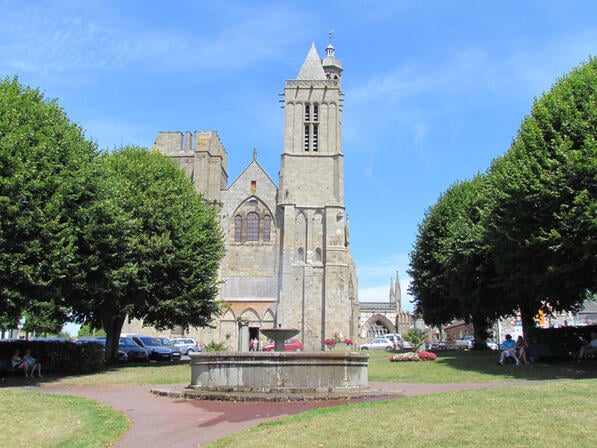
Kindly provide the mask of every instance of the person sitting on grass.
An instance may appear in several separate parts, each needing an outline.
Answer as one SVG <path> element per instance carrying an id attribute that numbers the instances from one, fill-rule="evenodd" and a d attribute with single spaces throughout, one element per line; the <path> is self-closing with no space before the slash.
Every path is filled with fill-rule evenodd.
<path id="1" fill-rule="evenodd" d="M 38 377 L 42 377 L 41 370 L 41 365 L 33 356 L 32 358 L 31 352 L 30 350 L 26 350 L 25 356 L 23 358 L 24 362 L 25 362 L 28 369 L 30 369 L 29 376 L 33 377 L 37 369 Z"/>
<path id="2" fill-rule="evenodd" d="M 516 354 L 515 342 L 510 334 L 506 334 L 505 339 L 501 346 L 502 350 L 503 350 L 500 356 L 499 364 L 503 366 L 506 358 L 511 357 L 516 360 L 516 365 L 520 365 L 520 362 Z"/>
<path id="3" fill-rule="evenodd" d="M 525 364 L 529 364 L 529 361 L 527 357 L 527 353 L 528 345 L 522 336 L 518 336 L 515 346 L 516 353 L 518 360 L 522 361 Z"/>
<path id="4" fill-rule="evenodd" d="M 13 356 L 11 358 L 11 364 L 12 368 L 23 369 L 24 372 L 26 377 L 28 376 L 28 367 L 26 361 L 21 358 L 20 353 L 20 352 L 17 348 L 14 352 Z"/>
<path id="5" fill-rule="evenodd" d="M 591 332 L 591 341 L 587 344 L 585 344 L 580 347 L 579 356 L 579 360 L 580 360 L 584 359 L 587 355 L 592 354 L 597 354 L 597 332 Z"/>

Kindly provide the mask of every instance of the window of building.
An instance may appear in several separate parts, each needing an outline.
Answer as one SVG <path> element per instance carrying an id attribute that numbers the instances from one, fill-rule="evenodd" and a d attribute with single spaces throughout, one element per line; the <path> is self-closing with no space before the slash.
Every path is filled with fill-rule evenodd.
<path id="1" fill-rule="evenodd" d="M 252 180 L 251 183 L 251 193 L 254 194 L 256 193 L 256 180 Z"/>
<path id="2" fill-rule="evenodd" d="M 310 126 L 309 124 L 305 124 L 304 129 L 304 149 L 305 151 L 309 151 L 310 141 Z"/>
<path id="3" fill-rule="evenodd" d="M 240 215 L 236 215 L 234 219 L 235 226 L 234 229 L 234 241 L 237 242 L 241 242 L 242 219 Z"/>
<path id="4" fill-rule="evenodd" d="M 304 262 L 305 260 L 304 254 L 304 250 L 301 246 L 299 249 L 298 247 L 298 261 L 300 262 Z"/>
<path id="5" fill-rule="evenodd" d="M 270 241 L 271 227 L 271 217 L 268 215 L 266 215 L 263 220 L 263 241 L 269 242 Z"/>
<path id="6" fill-rule="evenodd" d="M 256 212 L 252 212 L 247 215 L 247 226 L 246 241 L 258 241 L 259 233 L 259 218 Z"/>
<path id="7" fill-rule="evenodd" d="M 319 104 L 305 104 L 304 107 L 305 112 L 304 123 L 304 151 L 318 151 L 318 124 L 317 124 L 319 117 Z"/>
<path id="8" fill-rule="evenodd" d="M 322 260 L 322 253 L 321 248 L 316 248 L 315 253 L 316 262 L 321 262 Z"/>

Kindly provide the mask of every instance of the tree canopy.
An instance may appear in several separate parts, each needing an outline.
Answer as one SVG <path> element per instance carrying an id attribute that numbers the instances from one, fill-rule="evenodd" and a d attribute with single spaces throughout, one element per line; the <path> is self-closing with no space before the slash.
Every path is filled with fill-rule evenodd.
<path id="1" fill-rule="evenodd" d="M 505 155 L 495 160 L 486 174 L 450 187 L 427 213 L 421 225 L 411 257 L 412 292 L 418 310 L 429 323 L 436 325 L 445 323 L 455 318 L 472 318 L 476 315 L 488 320 L 520 311 L 525 333 L 533 326 L 533 318 L 541 308 L 547 312 L 577 309 L 596 289 L 597 195 L 597 59 L 593 58 L 557 82 L 551 90 L 535 102 L 529 116 L 525 118 L 515 139 Z"/>
<path id="2" fill-rule="evenodd" d="M 14 328 L 25 310 L 30 309 L 34 313 L 38 302 L 52 301 L 59 295 L 58 280 L 68 276 L 68 263 L 73 256 L 74 248 L 73 244 L 74 212 L 87 200 L 85 187 L 89 168 L 96 153 L 96 145 L 87 140 L 82 129 L 71 122 L 55 100 L 46 100 L 39 90 L 22 86 L 17 79 L 6 79 L 0 82 L 0 319 L 6 325 Z"/>
<path id="3" fill-rule="evenodd" d="M 69 281 L 69 294 L 71 307 L 78 320 L 91 323 L 94 328 L 102 328 L 106 331 L 110 356 L 115 358 L 120 332 L 125 318 L 136 318 L 159 328 L 206 326 L 220 309 L 215 299 L 218 291 L 218 267 L 224 252 L 223 238 L 215 208 L 207 203 L 195 193 L 193 184 L 172 161 L 160 154 L 136 147 L 125 147 L 114 153 L 105 153 L 96 160 L 96 168 L 103 180 L 90 208 L 79 210 L 79 226 L 76 233 L 78 263 Z"/>
<path id="4" fill-rule="evenodd" d="M 509 151 L 493 162 L 488 174 L 492 186 L 484 221 L 495 264 L 498 280 L 509 294 L 503 298 L 518 305 L 525 328 L 532 327 L 534 317 L 541 308 L 546 312 L 576 309 L 596 287 L 597 219 L 597 59 L 591 59 L 557 82 L 551 90 L 534 103 L 531 113 L 524 121 Z"/>
<path id="5" fill-rule="evenodd" d="M 25 315 L 25 330 L 55 332 L 68 318 L 105 330 L 108 335 L 109 357 L 116 358 L 119 332 L 126 317 L 143 319 L 144 323 L 160 328 L 206 326 L 217 312 L 218 268 L 224 252 L 224 245 L 216 208 L 206 203 L 194 190 L 193 184 L 173 162 L 159 154 L 135 147 L 125 147 L 113 153 L 100 153 L 93 142 L 87 140 L 82 129 L 70 121 L 55 100 L 46 100 L 39 90 L 22 86 L 16 78 L 0 81 L 0 326 L 13 329 Z"/>

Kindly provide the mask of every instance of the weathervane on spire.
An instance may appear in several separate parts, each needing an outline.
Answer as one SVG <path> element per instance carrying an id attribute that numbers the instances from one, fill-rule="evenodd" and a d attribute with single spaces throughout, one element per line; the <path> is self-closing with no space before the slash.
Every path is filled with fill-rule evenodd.
<path id="1" fill-rule="evenodd" d="M 333 36 L 335 32 L 335 31 L 336 30 L 332 29 L 328 31 L 329 41 L 331 45 L 334 36 Z"/>

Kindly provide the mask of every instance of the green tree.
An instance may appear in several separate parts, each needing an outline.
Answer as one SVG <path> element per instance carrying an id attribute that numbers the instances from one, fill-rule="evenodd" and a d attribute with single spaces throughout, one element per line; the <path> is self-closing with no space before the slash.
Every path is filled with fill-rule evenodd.
<path id="1" fill-rule="evenodd" d="M 596 265 L 597 241 L 597 59 L 593 58 L 558 81 L 550 91 L 534 103 L 531 113 L 524 121 L 508 152 L 502 157 L 494 161 L 489 172 L 489 178 L 492 185 L 488 211 L 484 218 L 484 225 L 493 253 L 498 281 L 507 293 L 502 299 L 519 307 L 525 334 L 534 326 L 533 318 L 539 310 L 552 311 L 574 310 L 594 291 L 597 283 Z"/>
<path id="2" fill-rule="evenodd" d="M 447 237 L 449 226 L 455 215 L 454 196 L 453 192 L 448 191 L 441 196 L 435 204 L 426 211 L 423 221 L 418 225 L 418 232 L 414 247 L 410 254 L 410 267 L 408 272 L 412 279 L 409 290 L 414 299 L 415 313 L 422 316 L 426 323 L 431 325 L 440 326 L 449 322 L 453 319 L 462 317 L 462 311 L 449 293 L 449 287 L 444 268 L 444 258 L 442 252 L 442 241 Z"/>
<path id="3" fill-rule="evenodd" d="M 55 100 L 46 100 L 39 90 L 23 86 L 16 79 L 0 80 L 0 320 L 6 325 L 14 326 L 27 309 L 31 318 L 38 307 L 37 303 L 52 302 L 60 296 L 59 280 L 68 276 L 75 248 L 73 243 L 74 213 L 87 201 L 86 190 L 87 179 L 92 161 L 96 154 L 95 144 L 87 140 L 82 129 L 71 122 Z M 59 313 L 53 313 L 53 317 L 59 317 Z"/>
<path id="4" fill-rule="evenodd" d="M 173 162 L 160 154 L 135 147 L 126 147 L 112 154 L 105 153 L 98 159 L 97 168 L 103 178 L 92 207 L 79 211 L 80 224 L 77 234 L 79 265 L 70 280 L 71 290 L 69 296 L 79 298 L 73 304 L 73 310 L 79 321 L 88 322 L 95 328 L 103 328 L 107 336 L 107 357 L 116 360 L 120 332 L 126 318 L 136 318 L 159 328 L 206 326 L 220 310 L 216 298 L 218 288 L 217 273 L 224 250 L 224 246 L 216 209 L 196 194 L 192 183 Z"/>
<path id="5" fill-rule="evenodd" d="M 29 306 L 24 313 L 25 321 L 22 330 L 28 333 L 33 333 L 39 336 L 52 335 L 60 333 L 64 323 L 67 320 L 68 310 L 58 305 L 52 300 L 48 301 L 38 301 Z"/>
<path id="6" fill-rule="evenodd" d="M 411 268 L 409 272 L 413 279 L 410 290 L 414 297 L 416 309 L 427 323 L 438 326 L 456 319 L 461 319 L 473 325 L 477 348 L 484 348 L 490 325 L 506 309 L 499 299 L 500 295 L 494 284 L 493 262 L 485 241 L 483 229 L 480 224 L 482 211 L 485 206 L 485 191 L 487 182 L 484 176 L 479 175 L 470 181 L 460 182 L 451 186 L 429 210 L 419 230 L 414 250 L 411 254 Z"/>
<path id="7" fill-rule="evenodd" d="M 77 337 L 81 338 L 82 337 L 91 337 L 95 336 L 97 337 L 106 336 L 106 334 L 104 330 L 100 328 L 101 329 L 93 329 L 89 323 L 82 325 L 79 329 L 77 336 Z"/>

